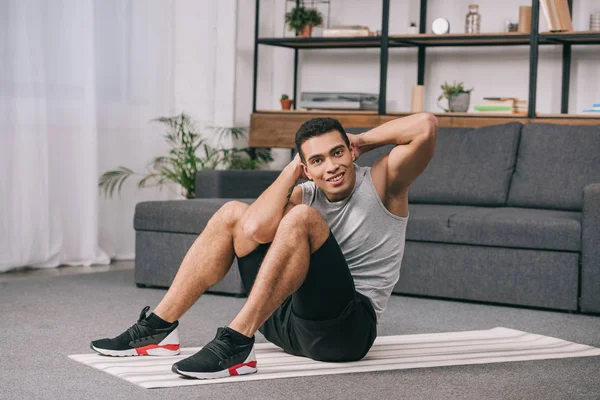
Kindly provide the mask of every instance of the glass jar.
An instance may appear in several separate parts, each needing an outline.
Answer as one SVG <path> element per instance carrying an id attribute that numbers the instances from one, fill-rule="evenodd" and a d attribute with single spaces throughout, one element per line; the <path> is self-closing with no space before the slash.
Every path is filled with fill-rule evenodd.
<path id="1" fill-rule="evenodd" d="M 465 33 L 470 34 L 480 34 L 480 24 L 481 18 L 478 12 L 478 4 L 470 4 L 469 7 L 469 12 L 466 16 L 465 27 Z"/>

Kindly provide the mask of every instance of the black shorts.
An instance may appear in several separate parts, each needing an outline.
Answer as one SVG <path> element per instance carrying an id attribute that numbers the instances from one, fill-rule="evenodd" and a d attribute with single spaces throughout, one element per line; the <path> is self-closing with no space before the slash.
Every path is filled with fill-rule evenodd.
<path id="1" fill-rule="evenodd" d="M 299 289 L 285 300 L 282 304 L 259 329 L 268 341 L 280 347 L 289 354 L 308 357 L 320 361 L 354 361 L 363 358 L 371 347 L 376 337 L 376 315 L 370 300 L 355 290 L 354 282 L 345 259 L 334 236 L 331 232 L 325 243 L 311 256 L 309 269 L 305 280 Z M 247 293 L 250 291 L 270 244 L 261 244 L 251 253 L 237 260 L 243 284 Z"/>

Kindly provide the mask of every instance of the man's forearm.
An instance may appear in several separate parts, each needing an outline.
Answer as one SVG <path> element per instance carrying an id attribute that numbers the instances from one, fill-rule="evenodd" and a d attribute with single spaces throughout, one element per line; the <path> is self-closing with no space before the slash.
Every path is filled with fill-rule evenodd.
<path id="1" fill-rule="evenodd" d="M 266 242 L 273 236 L 283 216 L 284 211 L 292 191 L 296 184 L 298 177 L 292 166 L 288 165 L 281 173 L 275 181 L 260 195 L 256 201 L 252 203 L 246 212 L 243 223 L 244 231 L 254 237 L 258 242 Z"/>
<path id="2" fill-rule="evenodd" d="M 420 113 L 392 120 L 359 135 L 358 142 L 361 152 L 364 153 L 386 144 L 400 145 L 409 144 L 414 140 L 427 134 L 431 129 L 432 125 L 437 125 L 437 119 L 432 114 L 426 113 Z"/>

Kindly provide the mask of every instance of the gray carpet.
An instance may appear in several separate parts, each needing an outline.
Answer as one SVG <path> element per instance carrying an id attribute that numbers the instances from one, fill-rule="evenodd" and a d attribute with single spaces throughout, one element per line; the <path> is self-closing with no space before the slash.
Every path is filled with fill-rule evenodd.
<path id="1" fill-rule="evenodd" d="M 391 399 L 600 399 L 600 361 L 599 357 L 506 363 L 298 378 L 166 389 L 146 390 L 68 359 L 67 355 L 88 352 L 90 339 L 116 335 L 132 324 L 144 305 L 155 306 L 164 294 L 164 290 L 150 289 L 137 289 L 133 283 L 133 270 L 93 274 L 33 279 L 0 283 L 0 332 L 2 339 L 0 346 L 0 399 L 159 399 L 170 398 L 183 399 L 226 398 L 301 399 Z M 499 326 L 555 337 L 600 348 L 600 317 L 587 316 L 484 305 L 393 296 L 379 329 L 380 335 L 391 335 L 488 329 Z M 184 346 L 202 346 L 213 337 L 217 327 L 228 323 L 243 303 L 243 299 L 206 295 L 181 320 L 180 336 Z"/>

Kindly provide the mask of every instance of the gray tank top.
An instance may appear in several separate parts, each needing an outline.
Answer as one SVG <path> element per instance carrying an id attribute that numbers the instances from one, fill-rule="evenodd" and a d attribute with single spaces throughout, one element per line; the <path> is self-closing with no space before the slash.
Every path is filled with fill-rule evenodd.
<path id="1" fill-rule="evenodd" d="M 361 167 L 355 164 L 356 181 L 354 189 L 348 197 L 336 202 L 329 202 L 323 191 L 317 188 L 314 182 L 306 182 L 301 184 L 303 196 L 303 204 L 309 205 L 318 210 L 327 222 L 345 257 L 354 280 L 356 290 L 370 299 L 379 320 L 385 309 L 393 289 L 398 280 L 404 249 L 407 217 L 396 216 L 388 211 L 383 204 L 372 181 L 369 167 Z"/>

